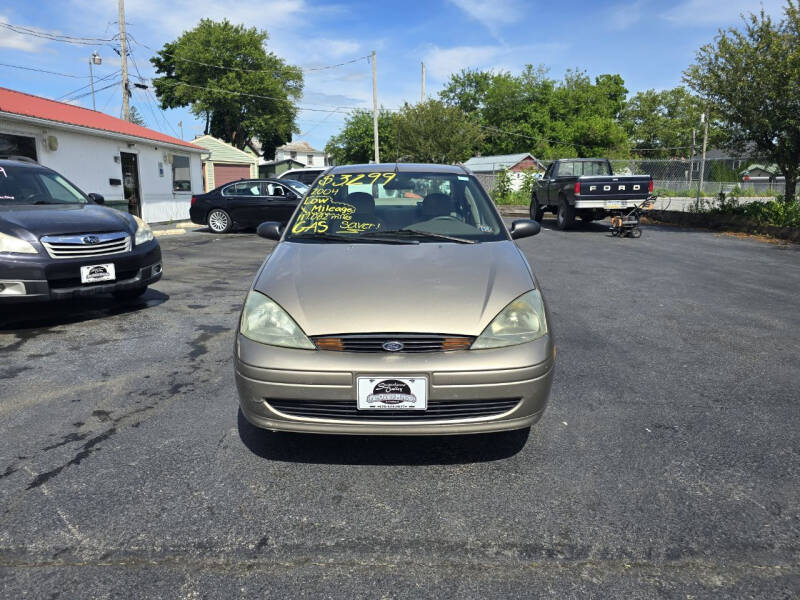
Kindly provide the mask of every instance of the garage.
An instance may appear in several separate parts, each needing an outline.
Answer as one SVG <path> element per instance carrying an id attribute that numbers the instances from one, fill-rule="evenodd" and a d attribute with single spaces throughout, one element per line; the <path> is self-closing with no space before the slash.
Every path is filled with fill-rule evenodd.
<path id="1" fill-rule="evenodd" d="M 222 185 L 241 179 L 254 178 L 258 177 L 258 158 L 253 154 L 247 151 L 239 149 L 221 140 L 210 135 L 204 135 L 195 139 L 192 143 L 206 149 L 207 153 L 203 158 L 204 191 L 208 192 Z"/>
<path id="2" fill-rule="evenodd" d="M 234 181 L 250 177 L 250 168 L 246 165 L 220 164 L 213 164 L 215 187 Z"/>

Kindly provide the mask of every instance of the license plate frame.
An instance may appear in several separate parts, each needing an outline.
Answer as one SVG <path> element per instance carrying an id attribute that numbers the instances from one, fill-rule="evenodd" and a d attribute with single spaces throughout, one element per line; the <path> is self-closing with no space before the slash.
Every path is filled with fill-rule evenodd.
<path id="1" fill-rule="evenodd" d="M 80 266 L 80 273 L 81 283 L 85 285 L 94 283 L 112 281 L 116 280 L 115 266 L 114 263 L 105 263 L 103 264 Z"/>
<path id="2" fill-rule="evenodd" d="M 410 411 L 423 411 L 427 409 L 428 391 L 428 376 L 393 376 L 357 376 L 356 381 L 356 397 L 357 411 L 378 412 L 387 410 Z"/>

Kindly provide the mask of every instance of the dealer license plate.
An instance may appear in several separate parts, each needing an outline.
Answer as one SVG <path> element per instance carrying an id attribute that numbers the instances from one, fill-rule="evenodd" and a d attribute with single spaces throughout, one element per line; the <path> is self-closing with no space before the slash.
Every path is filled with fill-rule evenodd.
<path id="1" fill-rule="evenodd" d="M 425 410 L 427 406 L 427 377 L 357 377 L 357 410 Z"/>
<path id="2" fill-rule="evenodd" d="M 84 266 L 80 267 L 81 275 L 81 282 L 84 284 L 106 281 L 110 281 L 115 280 L 115 265 L 112 263 L 105 264 Z"/>

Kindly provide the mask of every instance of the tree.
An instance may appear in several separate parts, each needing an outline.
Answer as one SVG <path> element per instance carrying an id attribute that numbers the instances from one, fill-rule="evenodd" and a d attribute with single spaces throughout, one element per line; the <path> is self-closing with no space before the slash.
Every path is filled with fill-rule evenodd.
<path id="1" fill-rule="evenodd" d="M 754 147 L 767 159 L 777 164 L 785 178 L 786 190 L 784 200 L 788 203 L 794 202 L 797 180 L 800 173 L 800 59 L 800 9 L 794 0 L 788 0 L 784 10 L 785 17 L 776 24 L 762 9 L 760 13 L 743 16 L 743 31 L 732 28 L 721 30 L 713 42 L 702 46 L 696 55 L 696 62 L 684 72 L 684 79 L 689 86 L 703 97 L 722 121 L 724 131 L 732 147 L 742 149 L 749 145 Z"/>
<path id="2" fill-rule="evenodd" d="M 130 122 L 141 126 L 146 126 L 146 122 L 141 113 L 137 110 L 135 106 L 130 106 L 129 120 Z"/>
<path id="3" fill-rule="evenodd" d="M 546 68 L 527 65 L 519 76 L 504 72 L 464 70 L 452 76 L 440 95 L 441 100 L 448 106 L 458 107 L 469 115 L 484 131 L 484 141 L 480 148 L 483 155 L 529 152 L 540 158 L 605 155 L 628 156 L 627 135 L 617 120 L 624 106 L 627 93 L 622 77 L 614 74 L 599 75 L 592 81 L 585 73 L 568 71 L 561 82 L 548 77 Z"/>
<path id="4" fill-rule="evenodd" d="M 222 139 L 241 149 L 254 138 L 260 142 L 265 155 L 270 156 L 276 147 L 290 141 L 292 132 L 298 131 L 295 122 L 297 111 L 293 103 L 301 96 L 303 85 L 302 71 L 266 50 L 267 32 L 232 24 L 226 20 L 216 22 L 203 18 L 194 29 L 183 33 L 177 40 L 165 44 L 151 61 L 161 76 L 152 80 L 162 108 L 191 107 L 192 113 L 205 120 L 205 133 Z"/>
<path id="5" fill-rule="evenodd" d="M 373 116 L 371 111 L 361 109 L 353 111 L 346 119 L 344 127 L 340 133 L 330 139 L 324 149 L 331 157 L 335 164 L 352 164 L 369 163 L 374 157 Z M 391 111 L 380 109 L 378 120 L 378 126 L 380 153 L 384 160 L 393 160 L 397 158 L 396 146 L 397 138 L 395 116 Z"/>
<path id="6" fill-rule="evenodd" d="M 483 136 L 482 130 L 457 107 L 449 106 L 438 100 L 432 99 L 415 105 L 405 104 L 396 117 L 397 137 L 397 153 L 402 160 L 445 164 L 463 162 L 475 153 L 480 146 Z"/>
<path id="7" fill-rule="evenodd" d="M 621 122 L 631 140 L 634 153 L 638 148 L 657 149 L 646 153 L 647 158 L 664 159 L 679 156 L 689 156 L 693 129 L 699 130 L 701 114 L 706 110 L 701 99 L 690 93 L 685 87 L 679 86 L 674 88 L 661 91 L 652 89 L 639 92 L 628 101 L 621 115 Z M 721 137 L 715 122 L 711 120 L 709 130 L 709 140 L 712 147 L 721 143 Z"/>

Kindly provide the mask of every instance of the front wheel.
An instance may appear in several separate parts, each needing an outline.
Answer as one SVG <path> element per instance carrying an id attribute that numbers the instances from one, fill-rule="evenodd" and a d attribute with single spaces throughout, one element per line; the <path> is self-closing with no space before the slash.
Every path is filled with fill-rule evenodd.
<path id="1" fill-rule="evenodd" d="M 531 199 L 530 210 L 530 217 L 533 221 L 541 222 L 543 217 L 544 211 L 544 207 L 540 205 L 536 194 L 533 194 Z"/>
<path id="2" fill-rule="evenodd" d="M 214 233 L 223 234 L 229 232 L 232 226 L 232 221 L 230 216 L 224 209 L 213 209 L 208 216 L 208 226 Z"/>

